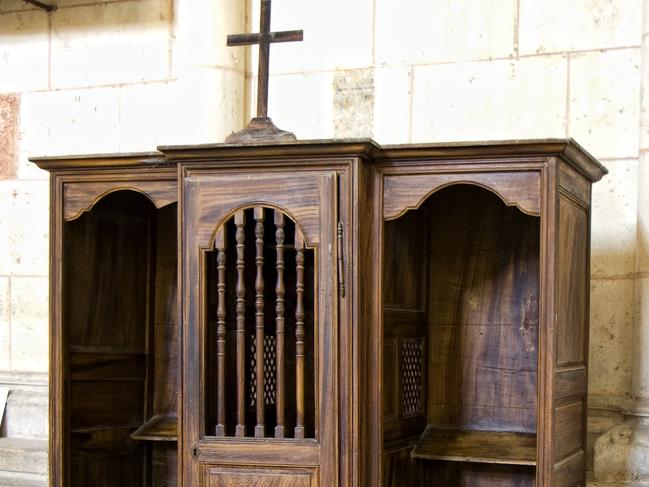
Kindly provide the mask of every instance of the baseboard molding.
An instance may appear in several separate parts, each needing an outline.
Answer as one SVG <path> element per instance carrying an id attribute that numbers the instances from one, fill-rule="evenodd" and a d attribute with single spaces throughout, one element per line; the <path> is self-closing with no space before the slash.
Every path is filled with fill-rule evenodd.
<path id="1" fill-rule="evenodd" d="M 605 410 L 620 413 L 628 416 L 645 417 L 649 417 L 649 399 L 636 399 L 623 396 L 605 395 L 590 395 L 588 398 L 588 408 L 592 410 Z"/>

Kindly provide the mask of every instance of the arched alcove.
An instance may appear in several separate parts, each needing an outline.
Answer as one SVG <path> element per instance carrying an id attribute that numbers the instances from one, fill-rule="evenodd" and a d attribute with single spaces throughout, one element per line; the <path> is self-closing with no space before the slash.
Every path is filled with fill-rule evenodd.
<path id="1" fill-rule="evenodd" d="M 382 294 L 383 298 L 383 371 L 384 485 L 461 485 L 480 475 L 490 475 L 510 485 L 530 486 L 534 483 L 536 457 L 539 290 L 540 220 L 508 205 L 493 192 L 477 185 L 459 184 L 444 187 L 431 195 L 417 208 L 384 223 Z"/>
<path id="2" fill-rule="evenodd" d="M 149 197 L 137 191 L 122 190 L 108 193 L 77 218 L 63 223 L 63 324 L 68 344 L 65 359 L 69 376 L 68 407 L 70 485 L 91 485 L 100 477 L 109 485 L 134 487 L 172 484 L 176 482 L 177 445 L 178 339 L 179 330 L 177 292 L 177 205 L 173 203 L 157 209 Z"/>

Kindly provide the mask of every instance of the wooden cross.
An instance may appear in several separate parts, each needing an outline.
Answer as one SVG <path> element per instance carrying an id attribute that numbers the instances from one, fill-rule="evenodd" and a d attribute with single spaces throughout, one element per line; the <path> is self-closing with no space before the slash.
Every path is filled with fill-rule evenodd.
<path id="1" fill-rule="evenodd" d="M 270 28 L 271 22 L 271 0 L 261 0 L 260 33 L 231 35 L 227 37 L 227 46 L 236 46 L 259 45 L 258 83 L 257 104 L 257 117 L 252 119 L 247 128 L 237 134 L 233 134 L 225 140 L 229 143 L 242 142 L 265 140 L 295 140 L 293 134 L 279 130 L 268 117 L 269 60 L 271 43 L 303 41 L 303 31 L 299 30 L 276 32 L 271 32 Z"/>

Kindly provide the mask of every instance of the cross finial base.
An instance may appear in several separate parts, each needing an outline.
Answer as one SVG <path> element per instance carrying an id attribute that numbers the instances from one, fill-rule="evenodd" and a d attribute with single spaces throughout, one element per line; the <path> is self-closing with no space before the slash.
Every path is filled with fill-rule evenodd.
<path id="1" fill-rule="evenodd" d="M 295 141 L 296 137 L 293 133 L 282 130 L 275 126 L 270 117 L 256 117 L 251 119 L 247 127 L 240 131 L 232 134 L 226 138 L 226 143 L 231 144 L 246 144 L 272 142 L 280 142 Z"/>

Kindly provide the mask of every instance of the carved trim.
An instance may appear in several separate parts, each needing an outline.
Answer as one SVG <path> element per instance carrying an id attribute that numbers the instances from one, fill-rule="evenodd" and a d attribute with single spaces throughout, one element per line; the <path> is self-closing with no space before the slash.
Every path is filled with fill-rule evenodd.
<path id="1" fill-rule="evenodd" d="M 608 395 L 601 395 L 593 394 L 588 396 L 588 409 L 610 411 L 632 416 L 645 417 L 649 417 L 649 399 L 631 399 L 624 396 Z"/>

